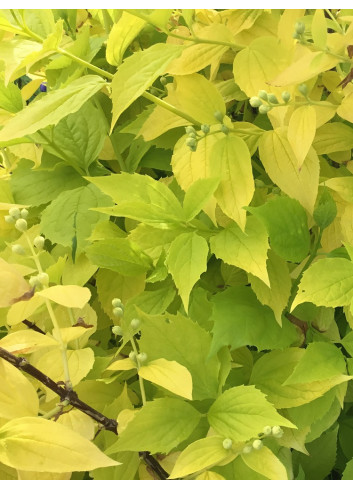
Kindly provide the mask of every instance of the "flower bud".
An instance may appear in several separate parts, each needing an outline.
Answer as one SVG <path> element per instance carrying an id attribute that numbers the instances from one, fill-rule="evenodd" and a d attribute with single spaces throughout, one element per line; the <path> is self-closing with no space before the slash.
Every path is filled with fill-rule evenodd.
<path id="1" fill-rule="evenodd" d="M 217 110 L 217 111 L 214 112 L 214 116 L 218 121 L 223 122 L 224 117 L 222 113 L 221 112 Z"/>
<path id="2" fill-rule="evenodd" d="M 20 209 L 16 207 L 12 207 L 14 208 L 9 209 L 9 215 L 15 218 L 16 219 L 20 218 L 21 216 Z"/>
<path id="3" fill-rule="evenodd" d="M 113 310 L 113 314 L 117 317 L 122 317 L 124 313 L 123 309 L 120 307 L 115 307 Z"/>
<path id="4" fill-rule="evenodd" d="M 38 274 L 37 278 L 38 278 L 39 283 L 44 286 L 48 285 L 49 281 L 49 275 L 47 273 L 43 272 L 39 274 Z"/>
<path id="5" fill-rule="evenodd" d="M 150 93 L 155 96 L 158 97 L 159 95 L 159 91 L 153 87 L 150 89 Z"/>
<path id="6" fill-rule="evenodd" d="M 276 438 L 281 438 L 283 435 L 283 431 L 280 426 L 276 426 L 272 427 L 272 435 Z"/>
<path id="7" fill-rule="evenodd" d="M 112 306 L 115 308 L 116 307 L 121 307 L 122 305 L 122 301 L 118 298 L 113 298 L 112 302 Z"/>
<path id="8" fill-rule="evenodd" d="M 305 24 L 302 22 L 297 22 L 295 25 L 295 31 L 299 34 L 303 34 L 305 31 Z"/>
<path id="9" fill-rule="evenodd" d="M 144 352 L 137 354 L 137 358 L 138 360 L 141 364 L 146 362 L 147 360 L 147 354 Z"/>
<path id="10" fill-rule="evenodd" d="M 168 81 L 166 77 L 165 76 L 161 76 L 163 77 L 160 77 L 160 82 L 164 87 L 168 82 Z"/>
<path id="11" fill-rule="evenodd" d="M 132 329 L 136 331 L 137 330 L 140 328 L 140 320 L 136 318 L 134 318 L 133 320 L 132 318 L 130 325 Z"/>
<path id="12" fill-rule="evenodd" d="M 291 96 L 289 92 L 287 91 L 283 91 L 281 95 L 283 102 L 285 103 L 289 102 Z"/>
<path id="13" fill-rule="evenodd" d="M 36 236 L 33 241 L 34 247 L 40 250 L 42 250 L 44 247 L 45 238 L 42 236 Z"/>
<path id="14" fill-rule="evenodd" d="M 131 361 L 136 362 L 136 353 L 133 351 L 132 350 L 129 354 L 129 357 Z"/>
<path id="15" fill-rule="evenodd" d="M 123 331 L 121 327 L 119 326 L 113 326 L 112 329 L 112 333 L 115 335 L 123 336 L 121 335 L 123 335 Z"/>
<path id="16" fill-rule="evenodd" d="M 272 433 L 272 429 L 271 426 L 265 426 L 262 431 L 264 435 L 268 436 Z"/>
<path id="17" fill-rule="evenodd" d="M 267 96 L 268 96 L 266 91 L 264 90 L 260 90 L 258 93 L 258 97 L 261 99 L 265 100 L 265 101 L 267 100 Z"/>
<path id="18" fill-rule="evenodd" d="M 296 32 L 295 31 L 292 35 L 292 38 L 295 39 L 300 39 L 300 34 L 299 34 Z"/>
<path id="19" fill-rule="evenodd" d="M 269 94 L 268 95 L 268 101 L 273 104 L 277 104 L 279 103 L 277 98 L 275 94 L 271 93 Z"/>
<path id="20" fill-rule="evenodd" d="M 222 123 L 221 130 L 224 134 L 228 134 L 229 132 L 229 128 L 223 124 Z"/>
<path id="21" fill-rule="evenodd" d="M 21 232 L 25 232 L 27 229 L 27 221 L 25 219 L 21 218 L 19 220 L 18 218 L 15 224 L 16 229 L 20 231 Z"/>
<path id="22" fill-rule="evenodd" d="M 248 445 L 244 446 L 243 450 L 242 450 L 244 454 L 247 454 L 251 452 L 252 451 L 252 447 L 251 445 Z"/>
<path id="23" fill-rule="evenodd" d="M 223 444 L 224 449 L 229 450 L 232 448 L 232 440 L 228 438 L 227 438 L 225 439 L 224 439 L 222 444 Z"/>
<path id="24" fill-rule="evenodd" d="M 28 216 L 28 210 L 24 208 L 24 210 L 23 208 L 20 212 L 21 217 L 24 219 L 26 219 Z"/>
<path id="25" fill-rule="evenodd" d="M 263 114 L 267 114 L 271 109 L 271 107 L 267 105 L 261 105 L 259 108 L 259 113 L 265 115 Z"/>
<path id="26" fill-rule="evenodd" d="M 189 136 L 186 140 L 186 145 L 190 147 L 191 148 L 195 148 L 196 150 L 197 142 L 194 138 L 190 137 Z"/>
<path id="27" fill-rule="evenodd" d="M 252 107 L 258 107 L 262 105 L 262 102 L 260 98 L 254 96 L 249 99 L 249 102 Z"/>
<path id="28" fill-rule="evenodd" d="M 12 252 L 19 255 L 24 255 L 26 254 L 25 250 L 22 245 L 18 244 L 14 244 L 13 246 L 12 244 Z"/>
<path id="29" fill-rule="evenodd" d="M 186 134 L 195 134 L 196 131 L 195 131 L 194 127 L 191 126 L 187 126 L 185 129 Z"/>
<path id="30" fill-rule="evenodd" d="M 202 132 L 204 132 L 204 134 L 208 134 L 210 130 L 210 126 L 207 124 L 202 124 L 201 127 Z"/>
<path id="31" fill-rule="evenodd" d="M 263 447 L 263 443 L 262 440 L 256 439 L 258 440 L 254 440 L 252 446 L 255 450 L 259 450 Z"/>
<path id="32" fill-rule="evenodd" d="M 13 216 L 7 215 L 4 218 L 6 223 L 11 224 L 15 223 L 15 218 Z"/>
<path id="33" fill-rule="evenodd" d="M 40 283 L 38 279 L 38 276 L 31 276 L 29 279 L 29 283 L 31 287 L 35 287 L 40 285 Z"/>
<path id="34" fill-rule="evenodd" d="M 308 89 L 307 85 L 303 83 L 304 84 L 299 85 L 298 87 L 298 91 L 304 96 L 306 96 L 308 93 Z"/>

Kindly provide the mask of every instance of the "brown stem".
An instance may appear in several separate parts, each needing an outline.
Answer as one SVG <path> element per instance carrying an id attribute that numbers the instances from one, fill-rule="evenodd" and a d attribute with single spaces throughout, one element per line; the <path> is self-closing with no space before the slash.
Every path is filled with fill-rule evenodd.
<path id="1" fill-rule="evenodd" d="M 287 319 L 299 328 L 302 333 L 304 337 L 303 345 L 305 344 L 306 336 L 309 326 L 307 322 L 298 318 L 292 314 L 288 312 L 285 315 Z"/>
<path id="2" fill-rule="evenodd" d="M 25 318 L 22 322 L 29 328 L 41 334 L 45 334 L 43 335 L 47 334 L 37 326 L 36 325 L 36 324 L 26 319 Z"/>
<path id="3" fill-rule="evenodd" d="M 161 480 L 166 480 L 169 476 L 169 475 L 163 468 L 155 458 L 147 451 L 142 451 L 144 452 L 139 452 L 139 456 L 145 461 L 146 465 L 152 469 L 158 476 Z"/>

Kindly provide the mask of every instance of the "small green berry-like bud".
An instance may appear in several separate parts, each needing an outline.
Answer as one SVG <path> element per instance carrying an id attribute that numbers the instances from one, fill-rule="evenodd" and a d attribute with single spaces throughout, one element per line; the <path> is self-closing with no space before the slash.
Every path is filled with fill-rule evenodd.
<path id="1" fill-rule="evenodd" d="M 268 101 L 273 104 L 278 104 L 278 100 L 276 96 L 272 93 L 268 94 Z"/>
<path id="2" fill-rule="evenodd" d="M 298 87 L 298 91 L 304 96 L 306 96 L 308 93 L 308 89 L 307 85 L 303 83 L 304 84 L 299 85 Z"/>
<path id="3" fill-rule="evenodd" d="M 258 93 L 258 97 L 261 99 L 265 100 L 266 101 L 268 96 L 266 91 L 264 90 L 260 90 Z"/>
<path id="4" fill-rule="evenodd" d="M 48 285 L 49 281 L 49 277 L 47 273 L 44 272 L 39 274 L 38 275 L 37 277 L 39 282 L 41 285 Z"/>
<path id="5" fill-rule="evenodd" d="M 133 351 L 132 350 L 129 354 L 129 357 L 131 361 L 135 362 L 136 360 L 136 353 Z"/>
<path id="6" fill-rule="evenodd" d="M 9 215 L 15 218 L 16 219 L 20 218 L 21 216 L 20 210 L 16 207 L 12 207 L 14 208 L 9 209 Z"/>
<path id="7" fill-rule="evenodd" d="M 41 251 L 44 247 L 45 238 L 42 236 L 36 236 L 33 241 L 34 246 Z"/>
<path id="8" fill-rule="evenodd" d="M 25 250 L 22 245 L 18 244 L 14 244 L 13 246 L 12 244 L 12 252 L 19 255 L 24 255 L 26 254 Z"/>
<path id="9" fill-rule="evenodd" d="M 115 307 L 113 310 L 113 314 L 117 317 L 122 317 L 124 313 L 123 309 L 120 307 Z"/>
<path id="10" fill-rule="evenodd" d="M 28 210 L 24 208 L 24 210 L 23 208 L 20 212 L 22 218 L 25 219 L 28 217 Z"/>
<path id="11" fill-rule="evenodd" d="M 242 450 L 244 454 L 247 454 L 251 452 L 252 451 L 252 447 L 251 445 L 248 445 L 244 446 L 243 450 Z"/>
<path id="12" fill-rule="evenodd" d="M 266 186 L 264 182 L 258 179 L 255 179 L 254 181 L 256 189 L 257 188 L 264 188 Z"/>
<path id="13" fill-rule="evenodd" d="M 29 285 L 30 283 L 31 287 L 35 287 L 39 285 L 40 285 L 38 278 L 38 276 L 31 276 L 29 280 Z"/>
<path id="14" fill-rule="evenodd" d="M 265 115 L 263 114 L 267 114 L 271 109 L 271 107 L 267 105 L 261 105 L 259 108 L 259 113 Z"/>
<path id="15" fill-rule="evenodd" d="M 187 126 L 185 129 L 186 134 L 195 134 L 196 131 L 195 131 L 194 127 L 191 126 Z"/>
<path id="16" fill-rule="evenodd" d="M 262 431 L 265 436 L 269 436 L 272 432 L 272 430 L 271 426 L 265 426 Z"/>
<path id="17" fill-rule="evenodd" d="M 123 331 L 121 327 L 119 326 L 113 326 L 112 329 L 112 333 L 115 335 L 123 336 L 121 335 L 123 335 Z"/>
<path id="18" fill-rule="evenodd" d="M 138 360 L 141 364 L 146 362 L 147 360 L 147 354 L 144 352 L 137 354 L 137 358 Z"/>
<path id="19" fill-rule="evenodd" d="M 262 105 L 262 102 L 260 98 L 254 96 L 249 99 L 249 102 L 252 107 L 258 107 Z"/>
<path id="20" fill-rule="evenodd" d="M 224 117 L 222 113 L 219 111 L 215 111 L 214 114 L 214 116 L 218 121 L 223 122 Z"/>
<path id="21" fill-rule="evenodd" d="M 252 447 L 256 450 L 260 450 L 263 446 L 263 442 L 261 440 L 257 439 L 256 441 L 255 439 L 252 445 Z"/>
<path id="22" fill-rule="evenodd" d="M 229 128 L 223 124 L 222 123 L 221 130 L 224 134 L 228 134 L 229 132 Z"/>
<path id="23" fill-rule="evenodd" d="M 227 450 L 230 450 L 232 447 L 232 440 L 228 438 L 226 438 L 225 440 L 224 438 L 222 445 L 223 443 L 223 447 Z"/>
<path id="24" fill-rule="evenodd" d="M 132 328 L 132 329 L 136 331 L 137 330 L 140 328 L 140 320 L 136 318 L 134 318 L 133 320 L 132 318 L 130 325 Z"/>
<path id="25" fill-rule="evenodd" d="M 289 92 L 287 91 L 283 91 L 281 95 L 283 102 L 285 103 L 289 102 L 291 96 Z"/>
<path id="26" fill-rule="evenodd" d="M 272 427 L 272 435 L 276 438 L 281 438 L 283 435 L 283 431 L 280 426 L 276 426 Z"/>
<path id="27" fill-rule="evenodd" d="M 161 78 L 160 76 L 160 81 L 163 86 L 165 86 L 168 82 L 167 78 L 163 76 Z"/>
<path id="28" fill-rule="evenodd" d="M 301 35 L 296 32 L 295 32 L 292 34 L 292 38 L 295 39 L 300 39 Z"/>
<path id="29" fill-rule="evenodd" d="M 4 218 L 6 223 L 11 224 L 15 223 L 15 218 L 13 216 L 7 215 Z"/>
<path id="30" fill-rule="evenodd" d="M 120 299 L 118 298 L 113 298 L 112 302 L 112 306 L 115 308 L 116 307 L 121 307 L 122 305 L 122 303 Z"/>
<path id="31" fill-rule="evenodd" d="M 190 137 L 189 136 L 186 140 L 186 145 L 190 147 L 191 148 L 196 148 L 197 144 L 197 142 L 194 138 Z"/>
<path id="32" fill-rule="evenodd" d="M 204 134 L 208 134 L 210 130 L 210 128 L 208 124 L 202 124 L 201 127 L 202 132 L 204 132 Z"/>
<path id="33" fill-rule="evenodd" d="M 295 25 L 295 31 L 299 34 L 303 34 L 305 31 L 305 24 L 302 22 L 297 22 Z"/>
<path id="34" fill-rule="evenodd" d="M 27 229 L 27 221 L 25 219 L 21 218 L 19 220 L 18 218 L 15 224 L 16 229 L 22 232 L 25 232 Z"/>

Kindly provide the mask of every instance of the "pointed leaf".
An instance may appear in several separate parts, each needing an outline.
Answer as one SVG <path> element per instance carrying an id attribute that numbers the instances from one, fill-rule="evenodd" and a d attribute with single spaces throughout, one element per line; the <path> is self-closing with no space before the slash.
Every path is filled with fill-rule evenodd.
<path id="1" fill-rule="evenodd" d="M 82 287 L 75 285 L 58 285 L 50 287 L 36 293 L 40 296 L 49 299 L 52 301 L 64 306 L 69 307 L 82 309 L 89 300 L 91 296 L 91 291 L 86 287 Z"/>

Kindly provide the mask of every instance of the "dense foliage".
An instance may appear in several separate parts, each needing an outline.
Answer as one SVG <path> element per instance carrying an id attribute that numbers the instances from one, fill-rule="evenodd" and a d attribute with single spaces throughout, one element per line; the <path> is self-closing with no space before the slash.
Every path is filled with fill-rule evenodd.
<path id="1" fill-rule="evenodd" d="M 353 307 L 353 84 L 353 10 L 24 10 L 0 10 L 0 381 L 0 479 L 298 479 L 353 478 Z"/>

